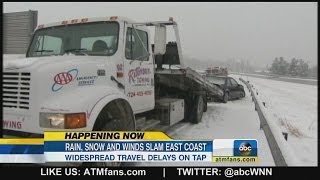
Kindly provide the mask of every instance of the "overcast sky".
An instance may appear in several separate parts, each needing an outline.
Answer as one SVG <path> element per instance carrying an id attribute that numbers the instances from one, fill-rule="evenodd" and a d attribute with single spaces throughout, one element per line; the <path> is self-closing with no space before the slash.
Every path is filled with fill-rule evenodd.
<path id="1" fill-rule="evenodd" d="M 183 54 L 201 59 L 226 60 L 230 58 L 249 60 L 263 66 L 270 64 L 275 57 L 282 56 L 286 59 L 290 60 L 294 57 L 303 59 L 310 62 L 311 66 L 317 63 L 317 47 L 318 43 L 317 39 L 317 3 L 230 3 L 171 3 L 167 2 L 163 3 L 94 3 L 40 3 L 36 2 L 32 3 L 3 3 L 3 9 L 4 13 L 31 10 L 38 10 L 38 24 L 60 21 L 68 19 L 87 17 L 106 16 L 125 16 L 137 21 L 168 20 L 168 17 L 172 16 L 179 26 L 181 41 L 182 39 Z"/>

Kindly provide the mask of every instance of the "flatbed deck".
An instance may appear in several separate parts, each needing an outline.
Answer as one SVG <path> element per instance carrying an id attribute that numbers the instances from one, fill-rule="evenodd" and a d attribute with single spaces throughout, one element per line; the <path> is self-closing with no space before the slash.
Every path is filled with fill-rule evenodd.
<path id="1" fill-rule="evenodd" d="M 223 90 L 218 86 L 210 82 L 193 69 L 186 67 L 188 68 L 172 69 L 166 69 L 156 70 L 155 76 L 156 82 L 167 86 L 177 88 L 183 91 L 203 91 L 207 92 L 208 95 L 213 96 L 223 96 Z"/>

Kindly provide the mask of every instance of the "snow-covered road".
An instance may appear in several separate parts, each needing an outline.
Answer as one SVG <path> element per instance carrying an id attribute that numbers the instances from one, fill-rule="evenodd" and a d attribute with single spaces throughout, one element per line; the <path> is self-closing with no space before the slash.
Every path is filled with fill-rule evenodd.
<path id="1" fill-rule="evenodd" d="M 193 162 L 189 163 L 183 162 L 172 163 L 168 162 L 164 163 L 151 163 L 149 162 L 136 164 L 140 166 L 174 166 L 274 166 L 273 159 L 265 136 L 263 130 L 260 130 L 259 118 L 250 97 L 248 90 L 245 88 L 247 96 L 241 100 L 230 101 L 226 104 L 222 103 L 208 103 L 208 111 L 204 115 L 201 123 L 188 126 L 171 135 L 171 138 L 185 140 L 202 140 L 225 139 L 239 139 L 243 138 L 248 139 L 258 139 L 258 149 L 259 163 L 215 163 Z M 237 79 L 236 79 L 239 83 L 241 82 Z"/>
<path id="2" fill-rule="evenodd" d="M 318 141 L 317 128 L 318 119 L 317 114 L 317 102 L 318 96 L 317 91 L 318 87 L 316 86 L 286 82 L 277 81 L 268 79 L 264 79 L 253 77 L 241 76 L 245 80 L 249 80 L 250 82 L 258 93 L 257 98 L 262 102 L 266 103 L 264 110 L 271 121 L 275 122 L 282 132 L 288 132 L 289 136 L 287 141 L 291 150 L 293 151 L 296 164 L 293 165 L 300 166 L 317 166 L 317 145 Z M 240 75 L 233 75 L 235 77 L 239 79 Z"/>

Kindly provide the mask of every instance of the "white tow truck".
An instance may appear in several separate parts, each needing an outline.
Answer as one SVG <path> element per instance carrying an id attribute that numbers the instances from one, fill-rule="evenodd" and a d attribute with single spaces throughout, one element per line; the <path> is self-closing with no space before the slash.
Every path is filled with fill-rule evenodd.
<path id="1" fill-rule="evenodd" d="M 222 90 L 217 86 L 207 81 L 198 73 L 190 68 L 184 66 L 177 24 L 171 17 L 169 21 L 151 22 L 135 22 L 126 18 L 114 16 L 110 17 L 90 18 L 75 19 L 38 26 L 34 33 L 25 58 L 13 60 L 3 61 L 3 120 L 4 136 L 29 137 L 42 137 L 44 131 L 96 131 L 119 130 L 146 130 L 158 126 L 170 126 L 182 120 L 186 120 L 196 123 L 200 122 L 204 111 L 206 111 L 207 97 L 211 95 L 223 94 Z M 176 42 L 166 42 L 167 30 L 168 25 L 175 29 Z M 151 36 L 149 27 L 154 27 L 154 44 L 151 43 Z"/>

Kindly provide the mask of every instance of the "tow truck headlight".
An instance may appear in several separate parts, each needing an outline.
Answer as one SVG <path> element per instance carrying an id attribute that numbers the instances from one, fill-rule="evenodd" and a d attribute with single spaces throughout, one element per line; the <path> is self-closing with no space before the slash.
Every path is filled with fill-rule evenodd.
<path id="1" fill-rule="evenodd" d="M 74 129 L 86 127 L 86 114 L 84 113 L 74 113 L 70 114 L 54 113 L 40 113 L 40 117 L 39 119 L 40 123 L 40 127 L 49 128 L 68 129 Z"/>

